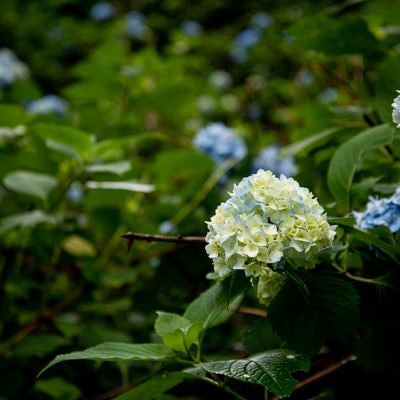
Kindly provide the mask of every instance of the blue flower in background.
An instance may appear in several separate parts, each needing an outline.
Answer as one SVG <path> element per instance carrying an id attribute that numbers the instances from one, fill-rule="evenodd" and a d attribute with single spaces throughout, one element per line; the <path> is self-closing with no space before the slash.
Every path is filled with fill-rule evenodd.
<path id="1" fill-rule="evenodd" d="M 116 11 L 114 5 L 108 2 L 98 2 L 92 6 L 89 12 L 90 17 L 95 20 L 100 21 L 104 21 L 110 19 L 114 16 Z"/>
<path id="2" fill-rule="evenodd" d="M 193 142 L 195 147 L 212 158 L 218 164 L 232 157 L 241 160 L 247 155 L 247 147 L 243 139 L 236 135 L 232 129 L 227 127 L 223 123 L 217 122 L 215 123 L 210 123 L 199 131 L 195 137 Z"/>
<path id="3" fill-rule="evenodd" d="M 67 111 L 68 107 L 67 102 L 57 95 L 49 94 L 39 99 L 33 100 L 27 103 L 25 109 L 26 113 L 31 114 L 48 114 L 52 113 L 59 114 L 63 114 Z"/>
<path id="4" fill-rule="evenodd" d="M 251 47 L 258 43 L 260 40 L 262 35 L 262 31 L 260 28 L 256 27 L 250 27 L 238 33 L 234 39 L 234 46 L 236 46 L 246 48 Z"/>
<path id="5" fill-rule="evenodd" d="M 146 21 L 145 17 L 142 13 L 135 11 L 130 11 L 125 17 L 125 26 L 128 36 L 132 39 L 144 40 L 147 35 L 149 30 L 147 24 L 146 26 Z"/>
<path id="6" fill-rule="evenodd" d="M 378 199 L 379 198 L 369 197 L 369 201 L 364 212 L 359 212 L 353 211 L 353 214 L 356 220 L 356 226 L 362 229 L 368 229 L 380 226 L 385 226 L 389 228 L 392 233 L 394 233 L 400 230 L 400 187 L 396 191 L 391 197 Z"/>
<path id="7" fill-rule="evenodd" d="M 184 21 L 181 27 L 182 32 L 187 36 L 190 37 L 195 37 L 199 35 L 203 32 L 203 28 L 201 24 L 196 21 L 192 20 L 187 20 L 185 21 Z"/>
<path id="8" fill-rule="evenodd" d="M 257 27 L 264 29 L 271 25 L 273 22 L 273 18 L 268 13 L 264 12 L 259 12 L 254 15 L 251 19 L 251 25 Z"/>
<path id="9" fill-rule="evenodd" d="M 281 149 L 279 145 L 270 145 L 259 152 L 258 156 L 253 160 L 251 169 L 253 174 L 260 169 L 269 170 L 278 177 L 282 174 L 287 177 L 291 177 L 297 173 L 297 167 L 293 157 L 288 157 L 281 159 L 279 158 Z"/>
<path id="10" fill-rule="evenodd" d="M 2 48 L 0 51 L 0 87 L 5 87 L 11 85 L 15 81 L 19 79 L 24 79 L 28 78 L 29 74 L 28 68 L 23 62 L 18 59 L 13 51 L 7 48 Z"/>

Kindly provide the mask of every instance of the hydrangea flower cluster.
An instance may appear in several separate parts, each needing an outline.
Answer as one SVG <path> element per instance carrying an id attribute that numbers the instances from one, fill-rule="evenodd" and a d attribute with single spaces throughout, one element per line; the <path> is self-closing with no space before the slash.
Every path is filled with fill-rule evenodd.
<path id="1" fill-rule="evenodd" d="M 394 233 L 400 230 L 400 187 L 396 191 L 391 197 L 378 199 L 379 198 L 369 197 L 369 201 L 364 212 L 360 212 L 352 211 L 356 219 L 356 226 L 362 229 L 368 229 L 380 226 L 385 226 L 389 228 L 392 233 Z"/>
<path id="2" fill-rule="evenodd" d="M 125 17 L 125 28 L 128 35 L 131 39 L 144 40 L 147 36 L 149 32 L 149 28 L 146 24 L 146 20 L 145 16 L 141 13 L 137 11 L 130 11 Z"/>
<path id="3" fill-rule="evenodd" d="M 235 37 L 233 41 L 231 52 L 231 57 L 235 62 L 240 63 L 246 61 L 247 57 L 247 50 L 255 45 L 260 42 L 264 29 L 271 25 L 273 21 L 271 16 L 268 13 L 261 12 L 254 15 L 251 20 L 250 25 L 245 29 L 238 33 Z"/>
<path id="4" fill-rule="evenodd" d="M 0 87 L 10 86 L 13 82 L 19 79 L 26 79 L 29 75 L 29 71 L 27 66 L 23 62 L 18 59 L 13 51 L 7 48 L 2 48 L 0 51 Z"/>
<path id="5" fill-rule="evenodd" d="M 200 130 L 194 138 L 193 142 L 195 147 L 211 157 L 217 164 L 221 163 L 227 159 L 232 157 L 241 160 L 247 155 L 247 147 L 243 139 L 236 135 L 232 129 L 219 122 L 209 124 Z"/>
<path id="6" fill-rule="evenodd" d="M 323 250 L 331 247 L 335 234 L 335 227 L 328 224 L 325 212 L 311 192 L 307 189 L 299 186 L 298 182 L 282 175 L 278 179 L 271 171 L 259 170 L 257 173 L 243 179 L 239 184 L 235 185 L 229 199 L 219 205 L 213 217 L 207 223 L 208 227 L 206 251 L 213 262 L 215 272 L 221 278 L 236 270 L 244 270 L 246 276 L 258 282 L 257 292 L 260 302 L 267 304 L 277 293 L 284 282 L 286 276 L 280 273 L 285 270 L 285 264 L 289 263 L 293 268 L 303 267 L 309 269 L 315 267 L 317 257 Z"/>
<path id="7" fill-rule="evenodd" d="M 252 172 L 256 172 L 260 169 L 269 170 L 273 172 L 276 176 L 280 176 L 282 174 L 288 177 L 293 176 L 297 171 L 297 167 L 293 157 L 288 157 L 280 159 L 279 157 L 281 149 L 279 145 L 271 145 L 261 150 L 257 157 L 253 160 L 252 165 Z"/>
<path id="8" fill-rule="evenodd" d="M 115 14 L 116 10 L 114 5 L 108 2 L 103 1 L 101 2 L 95 3 L 91 8 L 89 12 L 91 18 L 98 21 L 105 21 L 111 19 Z"/>
<path id="9" fill-rule="evenodd" d="M 47 114 L 51 113 L 60 114 L 64 114 L 68 108 L 67 102 L 58 96 L 57 95 L 49 94 L 39 99 L 33 100 L 26 105 L 25 110 L 28 114 Z"/>
<path id="10" fill-rule="evenodd" d="M 393 109 L 392 114 L 392 119 L 394 123 L 395 123 L 397 128 L 400 128 L 400 94 L 400 90 L 397 90 L 397 94 L 398 92 L 399 94 L 393 101 L 392 106 Z"/>
<path id="11" fill-rule="evenodd" d="M 203 32 L 203 28 L 201 24 L 198 22 L 194 20 L 187 20 L 182 23 L 181 29 L 184 34 L 189 37 L 194 37 L 198 36 Z"/>

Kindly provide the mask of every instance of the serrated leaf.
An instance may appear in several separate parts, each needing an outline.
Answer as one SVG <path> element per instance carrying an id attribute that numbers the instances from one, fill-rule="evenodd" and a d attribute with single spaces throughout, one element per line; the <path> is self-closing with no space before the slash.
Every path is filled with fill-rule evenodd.
<path id="1" fill-rule="evenodd" d="M 243 297 L 242 292 L 236 293 L 232 293 L 232 297 L 229 299 L 229 294 L 224 286 L 221 282 L 218 282 L 204 292 L 189 305 L 183 316 L 191 321 L 200 321 L 202 324 L 202 329 L 204 330 L 220 324 L 226 321 L 232 314 L 239 305 Z"/>
<path id="2" fill-rule="evenodd" d="M 310 360 L 307 358 L 292 351 L 283 349 L 276 349 L 256 354 L 246 359 L 240 360 L 234 360 L 218 361 L 203 363 L 201 365 L 206 371 L 222 375 L 242 381 L 252 383 L 263 385 L 276 395 L 282 397 L 289 396 L 292 392 L 297 382 L 297 380 L 292 377 L 292 373 L 300 370 L 306 372 L 309 368 Z"/>
<path id="3" fill-rule="evenodd" d="M 51 367 L 61 362 L 76 360 L 87 360 L 110 361 L 124 360 L 127 361 L 161 361 L 173 357 L 173 353 L 165 346 L 161 344 L 138 344 L 116 343 L 103 343 L 101 344 L 82 351 L 73 352 L 68 354 L 62 354 L 57 356 L 40 371 L 38 377 Z"/>
<path id="4" fill-rule="evenodd" d="M 169 390 L 183 382 L 185 379 L 189 378 L 193 379 L 192 375 L 179 372 L 167 372 L 160 375 L 155 376 L 149 379 L 145 382 L 131 390 L 113 399 L 116 400 L 152 400 Z"/>
<path id="5" fill-rule="evenodd" d="M 353 179 L 356 169 L 365 152 L 369 150 L 373 147 L 383 146 L 391 143 L 393 139 L 394 128 L 386 124 L 372 128 L 361 133 L 341 145 L 334 154 L 330 163 L 327 176 L 329 189 L 337 202 L 339 208 L 342 208 L 344 212 L 348 211 L 350 204 L 350 192 Z"/>
<path id="6" fill-rule="evenodd" d="M 285 347 L 282 340 L 273 330 L 271 325 L 268 319 L 264 318 L 259 318 L 250 326 L 245 330 L 243 338 L 243 344 L 249 353 L 257 353 L 272 349 L 281 348 Z"/>
<path id="7" fill-rule="evenodd" d="M 86 159 L 90 152 L 94 143 L 94 136 L 86 132 L 71 127 L 65 126 L 41 123 L 34 126 L 34 132 L 45 141 L 46 145 L 50 148 L 79 159 Z"/>
<path id="8" fill-rule="evenodd" d="M 352 285 L 341 276 L 323 273 L 304 273 L 302 277 L 310 293 L 305 299 L 303 291 L 292 280 L 288 280 L 271 304 L 269 309 L 268 318 L 275 332 L 287 342 L 287 346 L 301 353 L 316 354 L 327 338 L 334 338 L 345 342 L 355 333 L 357 325 L 359 312 L 359 295 Z"/>
<path id="9" fill-rule="evenodd" d="M 50 192 L 55 188 L 57 184 L 57 180 L 53 176 L 46 174 L 22 170 L 18 170 L 10 173 L 5 176 L 3 180 L 4 185 L 10 190 L 40 198 L 40 199 L 45 200 Z"/>

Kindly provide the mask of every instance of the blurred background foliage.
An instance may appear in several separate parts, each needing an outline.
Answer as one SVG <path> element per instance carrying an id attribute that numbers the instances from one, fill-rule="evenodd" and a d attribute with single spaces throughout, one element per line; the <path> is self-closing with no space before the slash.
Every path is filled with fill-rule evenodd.
<path id="1" fill-rule="evenodd" d="M 36 374 L 56 354 L 109 341 L 138 342 L 152 340 L 151 329 L 158 309 L 181 313 L 189 302 L 210 285 L 205 276 L 212 268 L 202 246 L 136 242 L 129 253 L 121 236 L 125 231 L 160 234 L 205 235 L 206 223 L 233 183 L 250 174 L 252 162 L 262 149 L 273 144 L 283 148 L 283 156 L 294 157 L 297 167 L 296 179 L 315 193 L 331 216 L 346 213 L 336 208 L 326 182 L 327 167 L 337 146 L 367 127 L 391 122 L 391 103 L 400 84 L 400 3 L 394 0 L 376 1 L 246 1 L 208 0 L 192 4 L 178 0 L 113 1 L 108 14 L 95 14 L 94 1 L 60 0 L 23 1 L 2 0 L 0 7 L 0 49 L 10 49 L 28 71 L 0 81 L 0 264 L 0 338 L 0 399 L 111 399 L 115 388 L 140 381 L 150 374 L 154 365 L 83 363 L 57 366 L 52 373 L 36 381 Z M 392 192 L 399 175 L 399 147 L 393 146 L 393 154 L 373 150 L 356 173 L 357 186 L 353 192 L 351 207 L 355 210 L 362 208 L 372 190 L 381 194 Z M 203 126 L 218 121 L 233 129 L 245 141 L 248 154 L 229 171 L 193 145 L 193 138 Z M 252 316 L 237 315 L 224 327 L 215 331 L 206 345 L 215 356 L 242 352 L 241 334 Z M 28 111 L 33 101 L 50 94 L 56 95 L 65 102 L 49 112 Z M 183 388 L 165 398 L 212 398 L 212 391 L 194 395 L 193 388 Z M 342 393 L 344 384 L 328 382 L 324 398 Z M 258 305 L 250 293 L 247 305 Z"/>

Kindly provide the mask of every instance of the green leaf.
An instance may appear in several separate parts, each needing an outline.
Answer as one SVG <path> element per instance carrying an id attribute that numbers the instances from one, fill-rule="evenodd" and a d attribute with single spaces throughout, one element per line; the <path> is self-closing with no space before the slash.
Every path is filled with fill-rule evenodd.
<path id="1" fill-rule="evenodd" d="M 76 360 L 88 360 L 111 361 L 125 360 L 128 361 L 162 361 L 170 358 L 174 355 L 167 347 L 161 344 L 138 344 L 116 343 L 104 343 L 84 350 L 71 353 L 58 355 L 39 372 L 38 377 L 49 368 L 61 362 Z"/>
<path id="2" fill-rule="evenodd" d="M 17 357 L 28 357 L 37 356 L 35 357 L 43 356 L 54 351 L 56 349 L 61 346 L 68 344 L 67 340 L 63 337 L 58 335 L 50 334 L 34 334 L 25 338 L 20 342 L 16 346 L 14 352 Z"/>
<path id="3" fill-rule="evenodd" d="M 283 158 L 291 156 L 297 155 L 306 150 L 309 151 L 316 146 L 320 145 L 323 141 L 328 139 L 335 134 L 341 129 L 337 128 L 330 128 L 323 131 L 306 138 L 302 140 L 289 145 L 283 148 L 280 153 L 280 157 Z"/>
<path id="4" fill-rule="evenodd" d="M 287 31 L 294 38 L 293 45 L 301 49 L 318 51 L 325 54 L 332 55 L 353 54 L 357 53 L 366 54 L 370 54 L 379 50 L 380 46 L 379 42 L 370 31 L 366 22 L 359 18 L 329 18 L 321 16 L 312 16 L 314 17 L 303 18 Z"/>
<path id="5" fill-rule="evenodd" d="M 90 173 L 105 173 L 103 172 L 112 173 L 117 175 L 121 175 L 123 174 L 131 169 L 131 165 L 129 161 L 123 160 L 121 160 L 121 161 L 109 163 L 99 164 L 95 164 L 89 165 L 86 167 L 86 171 Z"/>
<path id="6" fill-rule="evenodd" d="M 113 399 L 116 400 L 152 400 L 156 398 L 167 391 L 178 385 L 188 378 L 193 379 L 193 375 L 180 372 L 166 372 L 160 375 L 157 375 L 149 379 L 145 382 L 131 390 Z"/>
<path id="7" fill-rule="evenodd" d="M 37 390 L 47 395 L 53 399 L 68 400 L 76 400 L 82 398 L 82 394 L 78 387 L 66 381 L 59 377 L 55 377 L 48 379 L 42 379 L 36 382 L 34 386 L 35 390 Z"/>
<path id="8" fill-rule="evenodd" d="M 87 159 L 94 144 L 94 136 L 86 132 L 71 127 L 41 123 L 34 126 L 34 132 L 45 141 L 47 146 L 52 149 L 59 151 L 69 156 L 79 159 Z"/>
<path id="9" fill-rule="evenodd" d="M 310 360 L 301 355 L 297 354 L 292 351 L 283 349 L 277 349 L 259 353 L 243 360 L 234 360 L 218 361 L 202 363 L 201 366 L 208 372 L 222 375 L 242 381 L 262 385 L 278 396 L 282 397 L 289 396 L 292 392 L 297 382 L 297 380 L 292 377 L 292 373 L 300 370 L 306 372 L 309 368 Z"/>
<path id="10" fill-rule="evenodd" d="M 166 346 L 172 349 L 186 353 L 188 352 L 191 345 L 198 340 L 200 332 L 201 326 L 199 321 L 192 322 L 189 320 L 177 314 L 158 311 L 158 317 L 155 323 L 155 331 L 162 339 Z"/>
<path id="11" fill-rule="evenodd" d="M 86 181 L 86 187 L 90 189 L 97 189 L 120 190 L 137 192 L 148 193 L 154 191 L 154 185 L 130 181 L 104 181 L 100 182 L 94 181 Z"/>
<path id="12" fill-rule="evenodd" d="M 218 282 L 204 292 L 189 305 L 183 316 L 191 321 L 200 321 L 202 324 L 202 329 L 204 330 L 220 324 L 226 321 L 232 315 L 234 311 L 239 305 L 243 297 L 242 292 L 237 293 L 233 293 L 230 299 L 225 287 L 221 282 Z"/>
<path id="13" fill-rule="evenodd" d="M 303 291 L 292 280 L 288 280 L 271 304 L 269 309 L 268 318 L 275 332 L 287 342 L 287 347 L 294 349 L 299 352 L 313 354 L 319 351 L 326 339 L 332 338 L 347 342 L 355 334 L 359 312 L 359 295 L 352 285 L 341 276 L 335 274 L 319 273 L 315 272 L 309 273 L 304 273 L 302 278 L 310 294 L 305 298 Z"/>
<path id="14" fill-rule="evenodd" d="M 22 124 L 26 123 L 31 117 L 25 113 L 20 106 L 13 105 L 9 104 L 0 104 L 0 127 L 15 127 Z"/>
<path id="15" fill-rule="evenodd" d="M 257 353 L 273 349 L 280 348 L 284 347 L 282 340 L 273 330 L 271 324 L 267 318 L 259 318 L 250 326 L 245 330 L 243 340 L 243 344 L 249 353 Z"/>
<path id="16" fill-rule="evenodd" d="M 391 143 L 394 135 L 394 128 L 386 124 L 364 131 L 346 142 L 339 147 L 333 156 L 329 166 L 327 177 L 328 181 L 328 186 L 337 203 L 339 208 L 342 208 L 344 212 L 348 211 L 350 204 L 350 192 L 353 179 L 356 169 L 365 152 L 369 150 L 373 147 L 383 146 Z"/>
<path id="17" fill-rule="evenodd" d="M 45 200 L 50 192 L 55 188 L 57 184 L 57 180 L 51 175 L 28 171 L 21 170 L 17 170 L 10 173 L 5 176 L 3 180 L 4 185 L 9 189 L 17 192 L 30 195 Z"/>
<path id="18" fill-rule="evenodd" d="M 30 227 L 45 223 L 54 225 L 58 223 L 62 217 L 50 215 L 45 213 L 41 210 L 34 210 L 29 212 L 16 214 L 3 218 L 0 227 L 0 234 L 1 234 L 11 229 L 14 229 L 18 227 Z"/>

